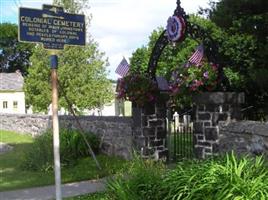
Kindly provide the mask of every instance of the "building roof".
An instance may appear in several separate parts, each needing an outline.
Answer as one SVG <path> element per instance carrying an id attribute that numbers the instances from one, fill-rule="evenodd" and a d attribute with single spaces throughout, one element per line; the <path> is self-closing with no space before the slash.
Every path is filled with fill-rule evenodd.
<path id="1" fill-rule="evenodd" d="M 23 91 L 23 87 L 24 79 L 20 72 L 16 72 L 14 73 L 0 73 L 0 91 Z"/>

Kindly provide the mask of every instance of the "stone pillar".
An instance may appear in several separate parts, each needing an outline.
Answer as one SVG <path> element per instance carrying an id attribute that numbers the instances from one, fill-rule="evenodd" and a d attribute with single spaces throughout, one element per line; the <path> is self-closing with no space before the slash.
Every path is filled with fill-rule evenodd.
<path id="1" fill-rule="evenodd" d="M 133 143 L 137 152 L 141 154 L 142 157 L 147 158 L 152 158 L 157 160 L 160 159 L 167 160 L 168 152 L 166 142 L 167 135 L 166 126 L 166 110 L 165 103 L 160 102 L 153 104 L 148 104 L 142 108 L 133 107 L 132 111 L 133 121 Z"/>
<path id="2" fill-rule="evenodd" d="M 193 96 L 194 108 L 194 150 L 197 158 L 206 158 L 207 156 L 216 155 L 219 153 L 219 125 L 222 123 L 226 123 L 232 120 L 237 120 L 241 119 L 241 104 L 244 103 L 244 93 L 222 92 L 206 92 L 198 94 Z"/>

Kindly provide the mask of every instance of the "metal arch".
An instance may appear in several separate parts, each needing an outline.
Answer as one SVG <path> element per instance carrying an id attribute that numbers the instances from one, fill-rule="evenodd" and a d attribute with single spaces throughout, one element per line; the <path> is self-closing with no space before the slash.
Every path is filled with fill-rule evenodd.
<path id="1" fill-rule="evenodd" d="M 166 30 L 164 30 L 161 34 L 156 43 L 152 51 L 149 62 L 147 71 L 151 78 L 154 79 L 155 79 L 156 70 L 157 64 L 162 53 L 162 52 L 166 46 L 167 46 L 169 42 L 168 38 L 166 34 Z"/>
<path id="2" fill-rule="evenodd" d="M 152 51 L 149 61 L 147 71 L 149 75 L 152 79 L 155 79 L 156 70 L 157 64 L 164 48 L 170 43 L 166 34 L 166 30 L 164 30 L 161 34 L 156 43 Z M 174 12 L 173 16 L 179 16 L 183 17 L 186 23 L 188 22 L 186 20 L 187 16 L 184 10 L 180 5 L 181 4 L 180 0 L 177 0 L 177 6 Z M 180 40 L 181 41 L 182 41 L 186 38 L 185 37 Z"/>
<path id="3" fill-rule="evenodd" d="M 212 62 L 217 63 L 218 59 L 218 47 L 214 44 L 216 44 L 208 33 L 202 29 L 199 25 L 193 24 L 186 20 L 189 18 L 180 4 L 181 4 L 180 0 L 177 0 L 177 6 L 174 12 L 173 16 L 178 16 L 182 17 L 185 21 L 186 25 L 186 30 L 183 38 L 176 43 L 178 43 L 182 42 L 187 36 L 192 38 L 195 39 L 201 39 L 204 46 L 205 55 L 207 56 L 208 60 L 208 61 Z M 152 51 L 149 61 L 147 71 L 149 75 L 152 79 L 155 79 L 157 64 L 162 53 L 164 49 L 169 43 L 170 42 L 167 36 L 166 30 L 164 30 L 161 34 L 156 43 Z M 221 74 L 221 68 L 219 68 L 219 74 Z"/>

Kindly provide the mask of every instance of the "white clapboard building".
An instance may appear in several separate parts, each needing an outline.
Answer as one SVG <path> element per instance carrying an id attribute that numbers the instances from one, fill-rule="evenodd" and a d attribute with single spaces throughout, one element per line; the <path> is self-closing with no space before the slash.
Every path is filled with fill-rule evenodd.
<path id="1" fill-rule="evenodd" d="M 25 114 L 25 95 L 23 91 L 23 87 L 24 79 L 20 72 L 17 72 L 13 73 L 0 73 L 0 113 L 19 114 Z"/>

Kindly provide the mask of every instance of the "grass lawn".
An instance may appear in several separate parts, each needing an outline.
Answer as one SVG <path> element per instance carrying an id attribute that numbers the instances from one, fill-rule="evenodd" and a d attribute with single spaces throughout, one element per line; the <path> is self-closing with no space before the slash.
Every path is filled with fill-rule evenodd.
<path id="1" fill-rule="evenodd" d="M 0 141 L 11 145 L 15 148 L 13 150 L 7 153 L 0 155 L 0 191 L 12 190 L 17 189 L 33 187 L 46 185 L 50 185 L 54 184 L 54 172 L 52 171 L 45 172 L 35 171 L 29 171 L 23 170 L 19 167 L 24 155 L 24 151 L 29 148 L 33 140 L 30 135 L 21 135 L 13 132 L 5 131 L 0 130 Z M 62 176 L 62 183 L 74 182 L 77 181 L 95 179 L 110 175 L 115 173 L 123 168 L 127 163 L 126 161 L 119 158 L 114 157 L 110 157 L 103 155 L 97 155 L 97 158 L 100 163 L 102 170 L 98 170 L 93 159 L 89 157 L 81 159 L 78 161 L 77 165 L 69 167 L 64 167 L 61 172 Z"/>

